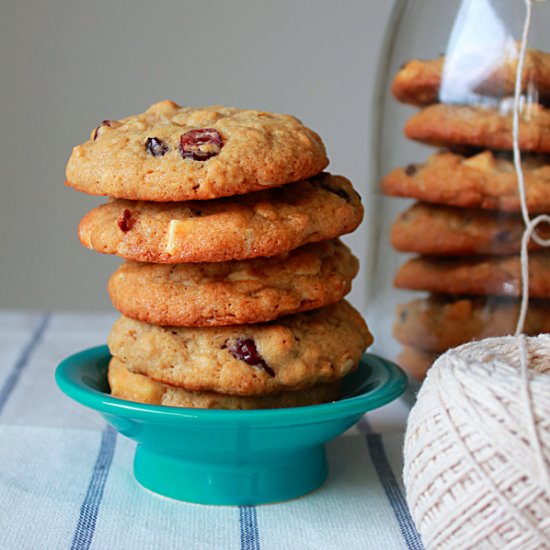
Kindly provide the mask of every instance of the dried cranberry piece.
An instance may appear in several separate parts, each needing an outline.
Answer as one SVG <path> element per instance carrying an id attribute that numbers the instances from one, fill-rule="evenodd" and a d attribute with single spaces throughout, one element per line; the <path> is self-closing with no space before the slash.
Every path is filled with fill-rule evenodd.
<path id="1" fill-rule="evenodd" d="M 338 196 L 343 199 L 347 202 L 351 202 L 351 198 L 347 192 L 343 189 L 339 187 L 335 187 L 328 182 L 327 178 L 319 178 L 318 183 L 320 187 Z"/>
<path id="2" fill-rule="evenodd" d="M 237 340 L 226 342 L 225 346 L 229 349 L 230 353 L 236 358 L 243 361 L 251 366 L 262 368 L 269 376 L 274 377 L 276 372 L 270 367 L 259 353 L 253 339 L 246 339 L 238 338 Z"/>
<path id="3" fill-rule="evenodd" d="M 412 176 L 417 173 L 417 168 L 415 164 L 410 164 L 406 166 L 404 171 L 407 176 Z"/>
<path id="4" fill-rule="evenodd" d="M 204 161 L 218 154 L 223 146 L 222 136 L 214 128 L 205 128 L 203 129 L 197 129 L 188 131 L 180 136 L 180 151 L 183 158 L 190 158 L 194 160 Z"/>
<path id="5" fill-rule="evenodd" d="M 121 231 L 126 232 L 132 229 L 134 225 L 136 220 L 132 218 L 132 214 L 130 210 L 124 209 L 118 219 L 117 224 Z"/>
<path id="6" fill-rule="evenodd" d="M 109 120 L 103 120 L 95 129 L 93 135 L 93 141 L 95 141 L 97 139 L 100 128 L 105 126 L 112 127 L 113 123 L 113 121 Z"/>
<path id="7" fill-rule="evenodd" d="M 163 141 L 158 138 L 154 137 L 148 137 L 145 143 L 145 148 L 151 153 L 154 158 L 158 157 L 163 156 L 167 153 L 169 149 L 167 145 Z"/>

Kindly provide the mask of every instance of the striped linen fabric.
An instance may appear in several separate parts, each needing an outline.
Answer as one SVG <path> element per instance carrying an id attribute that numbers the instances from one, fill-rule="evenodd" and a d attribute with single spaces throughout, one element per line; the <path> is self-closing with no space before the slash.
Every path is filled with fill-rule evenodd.
<path id="1" fill-rule="evenodd" d="M 275 505 L 230 507 L 199 506 L 159 497 L 141 488 L 134 479 L 131 470 L 135 445 L 104 424 L 99 415 L 74 403 L 59 392 L 53 380 L 54 367 L 66 356 L 83 348 L 104 343 L 115 316 L 106 314 L 36 314 L 0 311 L 0 549 L 39 549 L 205 549 L 277 550 L 282 549 L 376 549 L 423 548 L 404 501 L 401 478 L 402 464 L 402 429 L 407 407 L 401 401 L 385 407 L 383 413 L 372 412 L 353 429 L 327 446 L 330 474 L 324 486 L 308 496 Z M 394 432 L 375 433 L 381 426 Z"/>

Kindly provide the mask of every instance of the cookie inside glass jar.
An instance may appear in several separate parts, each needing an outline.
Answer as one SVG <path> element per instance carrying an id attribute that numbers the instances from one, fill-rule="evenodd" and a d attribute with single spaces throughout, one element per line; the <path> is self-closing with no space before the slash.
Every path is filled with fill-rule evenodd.
<path id="1" fill-rule="evenodd" d="M 381 139 L 378 151 L 380 192 L 377 208 L 381 230 L 374 257 L 376 265 L 371 292 L 370 322 L 382 336 L 377 339 L 378 350 L 395 358 L 419 380 L 440 352 L 473 339 L 514 333 L 521 296 L 519 253 L 524 227 L 513 159 L 513 103 L 524 16 L 524 3 L 508 1 L 496 2 L 420 2 L 412 0 L 399 3 L 393 43 L 388 48 L 388 77 L 380 83 L 384 100 L 379 122 Z M 533 6 L 532 28 L 520 80 L 519 142 L 529 214 L 550 213 L 550 43 L 545 30 L 550 22 L 549 6 L 540 3 Z M 533 240 L 529 244 L 530 255 L 531 301 L 525 333 L 532 334 L 548 330 L 550 289 L 544 283 L 549 253 Z M 541 228 L 541 237 L 548 237 L 548 228 Z"/>

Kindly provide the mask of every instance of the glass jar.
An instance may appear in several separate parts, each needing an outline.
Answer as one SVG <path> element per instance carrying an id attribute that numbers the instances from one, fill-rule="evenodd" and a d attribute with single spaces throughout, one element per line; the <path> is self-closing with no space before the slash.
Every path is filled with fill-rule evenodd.
<path id="1" fill-rule="evenodd" d="M 402 365 L 412 377 L 421 380 L 437 356 L 450 348 L 473 339 L 513 333 L 517 322 L 521 290 L 519 254 L 523 225 L 512 154 L 512 118 L 515 77 L 527 4 L 519 0 L 398 0 L 392 15 L 381 62 L 375 106 L 376 113 L 374 162 L 377 185 L 369 207 L 377 228 L 368 256 L 374 268 L 368 291 L 367 317 L 376 337 L 376 351 Z M 550 212 L 550 48 L 550 2 L 537 2 L 532 5 L 532 19 L 521 85 L 520 142 L 529 213 Z M 530 334 L 550 331 L 550 255 L 531 241 L 531 299 L 524 332 Z M 539 232 L 548 236 L 547 227 Z"/>

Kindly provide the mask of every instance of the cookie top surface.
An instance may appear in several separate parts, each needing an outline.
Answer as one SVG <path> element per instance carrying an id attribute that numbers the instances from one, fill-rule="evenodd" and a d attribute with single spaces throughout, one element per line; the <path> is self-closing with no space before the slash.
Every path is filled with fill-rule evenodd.
<path id="1" fill-rule="evenodd" d="M 518 57 L 518 50 L 515 49 L 496 58 L 494 51 L 484 56 L 484 51 L 470 52 L 462 57 L 454 56 L 448 60 L 444 57 L 428 60 L 413 59 L 405 63 L 397 73 L 392 83 L 392 92 L 399 101 L 418 106 L 424 106 L 439 102 L 443 91 L 444 96 L 449 89 L 459 90 L 464 89 L 469 93 L 496 97 L 512 96 L 514 91 Z M 546 102 L 550 97 L 550 54 L 535 50 L 527 50 L 524 65 L 521 88 L 522 92 L 535 92 L 540 100 Z"/>
<path id="2" fill-rule="evenodd" d="M 289 314 L 314 309 L 338 302 L 351 290 L 351 282 L 358 270 L 358 261 L 341 241 L 326 241 L 308 245 L 274 257 L 248 260 L 211 263 L 159 264 L 128 262 L 122 264 L 109 280 L 109 292 L 115 307 L 125 316 L 152 324 L 168 326 L 217 326 L 264 322 Z"/>
<path id="3" fill-rule="evenodd" d="M 180 203 L 135 202 L 118 199 L 94 209 L 83 218 L 79 227 L 79 237 L 84 246 L 102 253 L 115 254 L 129 260 L 158 263 L 211 262 L 273 256 L 292 250 L 307 243 L 331 239 L 354 230 L 361 221 L 364 212 L 360 199 L 348 180 L 340 176 L 322 174 L 303 182 L 240 196 L 209 201 L 195 201 Z"/>
<path id="4" fill-rule="evenodd" d="M 328 164 L 324 146 L 318 135 L 292 116 L 217 106 L 202 108 L 181 107 L 170 101 L 164 101 L 153 105 L 143 114 L 114 121 L 105 121 L 93 131 L 90 140 L 74 148 L 67 166 L 67 184 L 85 193 L 137 200 L 162 201 L 201 200 L 246 193 L 305 179 L 322 171 Z"/>
<path id="5" fill-rule="evenodd" d="M 285 317 L 269 323 L 205 328 L 160 327 L 122 317 L 113 325 L 108 342 L 112 355 L 123 362 L 130 371 L 148 376 L 155 380 L 194 391 L 212 391 L 234 395 L 261 395 L 306 389 L 316 385 L 334 382 L 355 369 L 363 351 L 373 340 L 362 317 L 344 300 L 338 304 L 309 312 Z"/>
<path id="6" fill-rule="evenodd" d="M 401 266 L 395 278 L 394 284 L 399 288 L 422 290 L 445 294 L 517 296 L 521 295 L 521 272 L 519 255 L 507 256 L 477 256 L 460 258 L 423 256 L 411 259 Z M 529 292 L 532 297 L 550 298 L 550 253 L 546 251 L 538 251 L 531 254 L 529 260 L 530 273 Z"/>
<path id="7" fill-rule="evenodd" d="M 262 396 L 238 396 L 226 395 L 213 392 L 195 392 L 157 382 L 144 375 L 132 373 L 117 358 L 112 358 L 109 365 L 108 378 L 112 396 L 123 399 L 157 405 L 213 409 L 227 409 L 238 410 L 282 408 L 318 404 L 337 400 L 339 391 L 339 382 L 315 386 L 307 390 Z"/>
<path id="8" fill-rule="evenodd" d="M 405 126 L 405 133 L 407 137 L 430 145 L 450 147 L 461 146 L 511 151 L 513 147 L 512 132 L 512 116 L 511 103 L 507 103 L 505 110 L 498 110 L 490 107 L 440 104 L 428 106 L 408 120 Z M 536 104 L 529 104 L 521 112 L 519 128 L 519 146 L 522 151 L 550 153 L 550 110 Z"/>
<path id="9" fill-rule="evenodd" d="M 393 247 L 402 252 L 412 252 L 420 254 L 433 255 L 511 254 L 520 252 L 524 226 L 522 218 L 518 215 L 509 215 L 489 210 L 467 209 L 422 203 L 416 203 L 397 217 L 391 229 L 391 242 Z M 537 231 L 542 238 L 550 238 L 550 227 L 543 225 Z M 530 240 L 529 246 L 532 251 L 541 247 L 534 240 Z"/>
<path id="10" fill-rule="evenodd" d="M 394 327 L 394 335 L 401 343 L 433 352 L 442 352 L 475 339 L 502 336 L 514 333 L 519 314 L 520 302 L 516 299 L 477 297 L 479 298 L 444 296 L 433 295 L 427 298 L 419 299 L 398 306 L 396 321 Z M 528 335 L 550 332 L 550 303 L 542 300 L 531 300 L 527 314 L 524 331 Z"/>
<path id="11" fill-rule="evenodd" d="M 469 157 L 449 152 L 441 152 L 430 156 L 424 164 L 413 164 L 393 170 L 381 182 L 383 192 L 389 195 L 414 198 L 422 201 L 468 208 L 479 208 L 519 212 L 521 208 L 517 187 L 517 180 L 513 164 L 509 158 L 485 151 L 476 155 Z M 531 212 L 550 212 L 550 165 L 543 156 L 526 155 L 522 162 L 525 182 L 527 206 Z"/>

